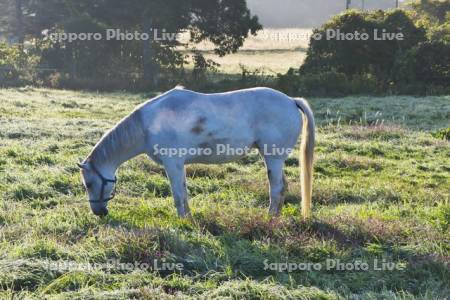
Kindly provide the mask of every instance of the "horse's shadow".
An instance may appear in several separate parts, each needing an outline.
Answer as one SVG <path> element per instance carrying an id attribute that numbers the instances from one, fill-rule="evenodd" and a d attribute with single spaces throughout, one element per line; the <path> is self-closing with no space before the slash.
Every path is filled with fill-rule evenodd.
<path id="1" fill-rule="evenodd" d="M 240 236 L 230 232 L 223 228 L 214 228 L 194 226 L 190 226 L 172 228 L 168 227 L 139 227 L 125 221 L 110 217 L 105 223 L 107 226 L 124 229 L 125 234 L 149 236 L 151 240 L 146 245 L 158 250 L 162 256 L 152 256 L 151 259 L 165 259 L 169 262 L 180 263 L 184 267 L 180 270 L 158 270 L 157 273 L 164 278 L 178 274 L 182 276 L 188 276 L 196 280 L 208 280 L 213 278 L 222 282 L 232 279 L 251 279 L 257 281 L 263 281 L 269 278 L 274 282 L 284 285 L 294 283 L 304 285 L 312 285 L 320 287 L 325 283 L 319 279 L 323 276 L 337 271 L 319 270 L 298 271 L 291 273 L 274 269 L 272 263 L 323 263 L 328 258 L 348 262 L 353 262 L 361 259 L 372 260 L 378 256 L 369 254 L 362 254 L 367 241 L 363 239 L 355 240 L 335 225 L 322 220 L 302 221 L 293 222 L 290 230 L 300 236 L 305 235 L 320 240 L 333 243 L 339 248 L 351 251 L 339 251 L 333 254 L 329 254 L 319 251 L 312 255 L 307 251 L 314 251 L 314 246 L 298 244 L 298 251 L 290 254 L 282 245 L 277 243 L 277 236 L 266 235 L 263 240 L 246 236 Z M 392 276 L 396 276 L 394 272 L 414 272 L 415 263 L 409 263 L 400 271 L 393 271 Z M 361 282 L 361 285 L 370 285 L 372 279 L 377 279 L 377 272 L 368 273 L 366 282 Z M 384 257 L 392 255 L 390 248 L 383 245 L 383 241 L 379 241 L 383 249 L 380 255 Z M 436 259 L 426 258 L 425 262 L 441 269 L 442 265 Z M 138 263 L 149 262 L 149 257 L 134 256 Z M 410 259 L 415 256 L 411 253 L 403 253 L 403 258 Z M 412 288 L 402 285 L 401 288 L 415 292 Z M 193 222 L 199 222 L 194 213 Z M 393 281 L 392 289 L 398 288 Z M 350 287 L 352 282 L 345 282 Z"/>
<path id="2" fill-rule="evenodd" d="M 175 228 L 163 227 L 142 227 L 114 217 L 108 217 L 104 224 L 113 228 L 121 230 L 122 234 L 130 238 L 142 236 L 149 238 L 148 245 L 143 245 L 156 250 L 153 256 L 131 255 L 127 253 L 123 259 L 128 262 L 132 259 L 136 259 L 141 262 L 146 262 L 150 259 L 157 259 L 168 258 L 160 255 L 168 255 L 171 261 L 181 263 L 184 267 L 181 273 L 198 276 L 207 276 L 212 272 L 222 274 L 232 271 L 233 276 L 242 276 L 255 278 L 266 277 L 274 274 L 273 270 L 267 269 L 267 262 L 285 261 L 290 254 L 282 249 L 282 245 L 277 244 L 280 238 L 268 232 L 252 232 L 245 234 L 240 234 L 214 224 L 204 224 L 195 214 L 190 222 L 183 222 Z M 292 237 L 301 241 L 307 240 L 308 236 L 334 242 L 340 247 L 359 247 L 358 243 L 352 242 L 345 234 L 333 225 L 317 221 L 294 222 L 292 227 L 287 229 L 295 232 Z M 294 257 L 308 259 L 304 245 L 299 244 L 299 250 L 292 255 Z M 171 272 L 159 272 L 164 276 L 171 274 Z M 130 240 L 130 249 L 134 248 L 131 244 L 134 242 Z M 142 249 L 142 244 L 138 248 Z"/>

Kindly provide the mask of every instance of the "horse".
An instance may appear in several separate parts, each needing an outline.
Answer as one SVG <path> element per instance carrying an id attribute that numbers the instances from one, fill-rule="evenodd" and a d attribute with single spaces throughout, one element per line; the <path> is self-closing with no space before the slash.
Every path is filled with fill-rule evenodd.
<path id="1" fill-rule="evenodd" d="M 270 189 L 269 215 L 279 216 L 284 200 L 284 192 L 287 183 L 283 171 L 285 161 L 297 143 L 298 137 L 302 133 L 300 150 L 301 209 L 303 218 L 310 218 L 313 174 L 313 162 L 315 139 L 315 125 L 313 113 L 307 101 L 302 98 L 292 98 L 276 90 L 261 87 L 214 94 L 204 94 L 177 87 L 138 106 L 106 133 L 94 147 L 86 159 L 79 163 L 83 184 L 87 192 L 91 210 L 96 216 L 104 216 L 108 214 L 108 202 L 115 196 L 116 172 L 120 165 L 138 155 L 146 154 L 157 163 L 163 166 L 170 183 L 172 194 L 179 218 L 191 217 L 186 184 L 185 165 L 194 163 L 211 164 L 227 163 L 238 159 L 246 155 L 248 151 L 236 151 L 240 149 L 259 151 L 264 160 L 267 171 Z"/>

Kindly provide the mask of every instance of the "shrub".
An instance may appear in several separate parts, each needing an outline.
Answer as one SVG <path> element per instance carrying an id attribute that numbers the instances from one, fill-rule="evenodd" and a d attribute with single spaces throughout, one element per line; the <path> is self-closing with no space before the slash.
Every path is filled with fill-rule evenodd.
<path id="1" fill-rule="evenodd" d="M 364 12 L 352 10 L 336 16 L 320 28 L 314 30 L 304 64 L 297 70 L 291 69 L 287 74 L 278 76 L 278 88 L 287 93 L 294 95 L 298 94 L 306 96 L 342 96 L 350 94 L 399 94 L 442 94 L 449 93 L 448 82 L 450 82 L 450 44 L 446 42 L 449 38 L 448 22 L 437 24 L 419 18 L 412 12 L 399 10 L 387 11 Z M 382 40 L 375 40 L 375 29 L 379 34 L 383 31 L 390 33 L 403 33 L 404 39 Z M 330 36 L 330 32 L 342 35 L 349 33 L 355 35 L 365 33 L 367 38 L 342 39 Z M 437 40 L 427 41 L 427 36 Z"/>
<path id="2" fill-rule="evenodd" d="M 18 46 L 10 46 L 5 43 L 0 43 L 0 87 L 17 86 L 33 83 L 36 76 L 35 69 L 38 63 L 38 57 L 30 53 Z"/>
<path id="3" fill-rule="evenodd" d="M 315 29 L 315 35 L 319 34 L 322 38 L 311 38 L 306 60 L 300 69 L 300 74 L 326 72 L 334 70 L 350 77 L 366 74 L 371 74 L 376 77 L 379 82 L 386 83 L 397 55 L 425 40 L 425 33 L 423 29 L 416 27 L 406 12 L 398 10 L 388 12 L 380 11 L 372 12 L 348 11 L 333 18 L 319 29 Z M 367 33 L 368 39 L 358 38 L 343 40 L 336 38 L 325 38 L 330 32 L 347 33 Z M 402 40 L 375 40 L 375 31 L 382 32 L 384 29 L 388 32 L 402 33 L 406 37 Z"/>
<path id="4" fill-rule="evenodd" d="M 345 94 L 349 93 L 349 87 L 347 83 L 347 76 L 343 73 L 338 72 L 334 71 L 325 71 L 327 72 L 316 73 L 300 76 L 299 81 L 299 93 L 307 95 L 326 95 L 341 96 L 338 94 Z"/>
<path id="5" fill-rule="evenodd" d="M 400 84 L 410 84 L 419 82 L 423 85 L 439 85 L 446 86 L 450 81 L 450 44 L 446 44 L 441 42 L 424 42 L 406 52 L 406 54 L 399 57 L 395 65 L 394 79 Z"/>
<path id="6" fill-rule="evenodd" d="M 339 97 L 349 94 L 359 94 L 378 93 L 379 89 L 378 84 L 374 77 L 369 74 L 354 75 L 352 78 L 344 73 L 333 70 L 307 74 L 302 74 L 292 69 L 285 75 L 278 75 L 278 88 L 286 93 L 291 95 L 314 96 L 320 97 L 325 96 Z"/>
<path id="7" fill-rule="evenodd" d="M 450 141 L 450 127 L 446 128 L 444 128 L 440 130 L 436 131 L 438 132 L 433 133 L 433 136 L 436 138 L 445 140 Z"/>

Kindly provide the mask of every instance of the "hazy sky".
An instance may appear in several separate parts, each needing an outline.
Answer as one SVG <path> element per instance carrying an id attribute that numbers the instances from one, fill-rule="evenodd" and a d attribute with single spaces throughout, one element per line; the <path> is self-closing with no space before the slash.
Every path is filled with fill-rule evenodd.
<path id="1" fill-rule="evenodd" d="M 247 0 L 248 5 L 253 14 L 258 15 L 263 26 L 268 27 L 314 27 L 322 24 L 333 15 L 345 10 L 346 0 Z M 387 8 L 393 8 L 395 5 L 395 0 L 352 0 L 352 7 L 361 8 L 363 3 L 366 9 Z"/>

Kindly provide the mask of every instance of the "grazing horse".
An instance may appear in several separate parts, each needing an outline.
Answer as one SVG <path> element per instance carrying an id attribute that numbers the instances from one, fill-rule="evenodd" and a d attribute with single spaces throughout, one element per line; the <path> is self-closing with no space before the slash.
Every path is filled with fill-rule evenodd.
<path id="1" fill-rule="evenodd" d="M 267 88 L 255 88 L 215 94 L 203 94 L 177 87 L 139 106 L 104 135 L 84 161 L 78 164 L 81 169 L 83 183 L 87 191 L 91 209 L 95 215 L 104 215 L 108 214 L 107 203 L 115 196 L 116 170 L 124 162 L 136 156 L 144 153 L 158 163 L 163 165 L 170 183 L 178 214 L 182 218 L 190 215 L 184 165 L 194 163 L 212 164 L 229 162 L 244 156 L 249 149 L 258 149 L 265 161 L 270 185 L 270 214 L 279 215 L 284 198 L 283 194 L 286 183 L 283 170 L 285 161 L 295 145 L 302 128 L 302 140 L 300 150 L 302 214 L 305 219 L 311 216 L 311 205 L 313 158 L 315 138 L 315 127 L 313 114 L 306 100 L 299 98 L 292 98 L 280 92 Z M 302 112 L 303 119 L 298 111 Z"/>

